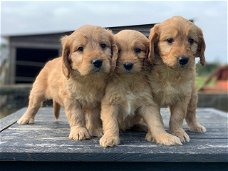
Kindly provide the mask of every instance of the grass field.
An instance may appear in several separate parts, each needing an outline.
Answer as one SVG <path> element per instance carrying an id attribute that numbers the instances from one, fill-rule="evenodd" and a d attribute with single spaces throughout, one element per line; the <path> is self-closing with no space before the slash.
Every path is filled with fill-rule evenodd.
<path id="1" fill-rule="evenodd" d="M 196 79 L 196 85 L 198 91 L 201 87 L 202 87 L 208 76 L 197 76 Z M 213 80 L 206 86 L 210 85 L 209 86 L 214 84 L 215 82 L 215 80 Z"/>
<path id="2" fill-rule="evenodd" d="M 207 77 L 203 76 L 197 76 L 196 79 L 196 85 L 198 91 L 203 85 Z"/>

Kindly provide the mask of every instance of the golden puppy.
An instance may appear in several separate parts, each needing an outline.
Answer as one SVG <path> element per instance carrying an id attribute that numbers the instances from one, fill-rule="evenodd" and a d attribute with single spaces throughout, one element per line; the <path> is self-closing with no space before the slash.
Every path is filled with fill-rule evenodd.
<path id="1" fill-rule="evenodd" d="M 195 86 L 195 57 L 200 57 L 200 62 L 203 66 L 205 62 L 204 52 L 205 50 L 205 43 L 201 29 L 191 22 L 181 17 L 173 17 L 165 21 L 160 24 L 156 24 L 151 30 L 149 38 L 150 44 L 150 51 L 149 55 L 150 61 L 154 64 L 151 71 L 148 75 L 149 80 L 155 101 L 161 106 L 169 106 L 171 112 L 170 125 L 170 129 L 172 133 L 180 138 L 182 142 L 187 141 L 191 140 L 182 127 L 184 118 L 185 118 L 191 131 L 201 132 L 205 132 L 206 130 L 203 126 L 199 124 L 196 118 L 197 96 L 197 92 Z"/>
<path id="2" fill-rule="evenodd" d="M 46 99 L 53 99 L 55 105 L 54 106 L 59 104 L 63 106 L 71 129 L 69 137 L 70 139 L 79 140 L 90 138 L 90 136 L 101 136 L 102 134 L 100 115 L 100 102 L 104 94 L 106 84 L 106 80 L 112 68 L 112 58 L 115 59 L 117 55 L 118 51 L 111 32 L 100 27 L 87 25 L 78 29 L 70 35 L 63 38 L 62 41 L 63 50 L 62 57 L 57 58 L 50 61 L 46 64 L 37 77 L 32 88 L 29 99 L 29 105 L 27 110 L 23 116 L 18 121 L 19 124 L 28 124 L 34 122 L 34 118 L 42 102 Z M 56 110 L 59 110 L 58 105 Z"/>
<path id="3" fill-rule="evenodd" d="M 168 145 L 181 144 L 180 140 L 175 136 L 169 134 L 164 130 L 162 121 L 157 105 L 153 102 L 152 97 L 152 93 L 149 85 L 143 72 L 148 53 L 149 45 L 148 39 L 141 33 L 136 31 L 130 30 L 124 30 L 115 35 L 115 39 L 119 50 L 116 67 L 113 75 L 109 81 L 106 90 L 104 98 L 102 99 L 101 114 L 101 119 L 102 119 L 104 135 L 100 140 L 100 145 L 104 147 L 110 147 L 119 144 L 119 127 L 123 130 L 127 129 L 140 122 L 141 118 L 145 121 L 151 134 L 153 139 L 149 139 L 161 144 Z"/>

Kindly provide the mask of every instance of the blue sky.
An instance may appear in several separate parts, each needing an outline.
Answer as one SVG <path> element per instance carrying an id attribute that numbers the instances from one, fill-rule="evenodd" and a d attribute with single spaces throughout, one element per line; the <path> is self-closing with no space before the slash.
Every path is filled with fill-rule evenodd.
<path id="1" fill-rule="evenodd" d="M 59 1 L 45 2 L 46 1 L 32 2 L 27 1 L 25 2 L 1 1 L 1 35 L 13 35 L 20 34 L 41 33 L 73 30 L 84 24 L 91 24 L 105 26 L 114 26 L 129 25 L 153 23 L 157 23 L 175 15 L 180 15 L 189 19 L 194 19 L 195 23 L 203 30 L 207 46 L 206 51 L 206 58 L 208 62 L 214 62 L 227 63 L 227 1 L 130 1 L 124 2 L 120 1 L 86 2 L 73 2 L 67 1 L 63 2 Z"/>

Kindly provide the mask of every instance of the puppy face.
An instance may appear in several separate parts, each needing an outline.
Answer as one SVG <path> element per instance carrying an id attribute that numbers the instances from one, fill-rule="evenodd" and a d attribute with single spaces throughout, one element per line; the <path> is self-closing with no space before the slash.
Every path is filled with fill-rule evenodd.
<path id="1" fill-rule="evenodd" d="M 70 35 L 66 36 L 62 39 L 63 51 L 63 72 L 65 76 L 69 77 L 71 74 L 71 72 L 76 72 L 83 76 L 91 74 L 109 73 L 111 69 L 112 65 L 112 58 L 116 58 L 117 53 L 117 49 L 111 32 L 98 26 L 94 26 L 86 25 L 78 29 Z"/>
<path id="2" fill-rule="evenodd" d="M 204 52 L 205 50 L 205 44 L 202 32 L 200 28 L 199 28 L 191 22 L 181 17 L 173 17 L 160 24 L 155 25 L 151 30 L 150 35 L 150 53 L 149 57 L 152 63 L 155 56 L 159 56 L 163 62 L 165 64 L 170 67 L 175 68 L 187 68 L 193 66 L 195 63 L 195 57 L 200 57 L 200 61 L 203 66 L 205 62 Z"/>
<path id="3" fill-rule="evenodd" d="M 114 36 L 119 50 L 118 55 L 116 67 L 115 71 L 118 73 L 133 73 L 140 72 L 143 68 L 144 61 L 147 57 L 147 55 L 149 47 L 149 42 L 147 38 L 141 33 L 137 31 L 131 30 L 123 30 L 118 33 Z"/>

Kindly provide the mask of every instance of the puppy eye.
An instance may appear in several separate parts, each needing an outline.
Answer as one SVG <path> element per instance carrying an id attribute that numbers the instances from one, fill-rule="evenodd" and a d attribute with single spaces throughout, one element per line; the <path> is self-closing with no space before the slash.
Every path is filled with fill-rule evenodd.
<path id="1" fill-rule="evenodd" d="M 77 47 L 79 48 L 75 51 L 82 52 L 83 52 L 84 48 L 82 47 Z"/>
<path id="2" fill-rule="evenodd" d="M 194 39 L 190 38 L 188 38 L 188 42 L 192 45 L 194 43 Z"/>
<path id="3" fill-rule="evenodd" d="M 140 53 L 142 50 L 139 48 L 135 48 L 134 51 L 136 53 Z"/>
<path id="4" fill-rule="evenodd" d="M 172 38 L 167 38 L 166 41 L 170 44 L 172 44 L 174 41 L 174 39 Z"/>
<path id="5" fill-rule="evenodd" d="M 101 42 L 100 46 L 103 50 L 104 49 L 108 46 L 106 44 L 102 43 Z"/>
<path id="6" fill-rule="evenodd" d="M 118 49 L 118 54 L 122 53 L 121 52 L 121 49 Z"/>

